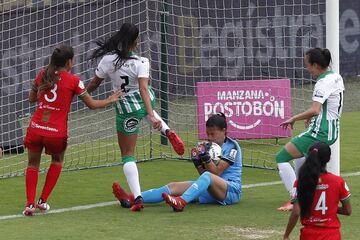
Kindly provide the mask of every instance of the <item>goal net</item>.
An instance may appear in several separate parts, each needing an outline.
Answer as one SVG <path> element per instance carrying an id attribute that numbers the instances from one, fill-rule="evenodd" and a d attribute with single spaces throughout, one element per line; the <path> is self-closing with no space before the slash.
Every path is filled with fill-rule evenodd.
<path id="1" fill-rule="evenodd" d="M 56 45 L 63 43 L 70 44 L 75 48 L 75 65 L 72 72 L 77 74 L 87 85 L 94 75 L 95 64 L 91 64 L 88 59 L 94 48 L 96 39 L 105 38 L 119 29 L 123 22 L 132 22 L 138 25 L 140 32 L 139 54 L 149 58 L 151 63 L 151 82 L 158 100 L 157 110 L 185 141 L 187 148 L 184 158 L 188 157 L 189 151 L 199 140 L 202 122 L 211 112 L 222 111 L 238 125 L 251 125 L 249 115 L 256 115 L 256 109 L 263 109 L 262 114 L 272 108 L 257 108 L 255 103 L 246 107 L 235 107 L 234 98 L 239 106 L 242 94 L 255 98 L 262 95 L 256 89 L 251 92 L 251 87 L 271 87 L 271 80 L 286 79 L 286 84 L 278 86 L 271 95 L 276 98 L 289 86 L 291 92 L 284 97 L 291 102 L 292 109 L 282 105 L 274 106 L 272 112 L 298 113 L 310 105 L 313 82 L 304 69 L 303 56 L 310 47 L 325 47 L 325 1 L 297 0 L 290 1 L 282 0 L 213 0 L 166 0 L 162 1 L 148 0 L 91 1 L 83 0 L 23 1 L 5 0 L 0 2 L 1 31 L 0 36 L 0 144 L 6 153 L 0 161 L 0 178 L 23 174 L 27 163 L 27 156 L 23 146 L 23 140 L 30 117 L 36 106 L 28 103 L 27 98 L 31 83 L 40 69 L 47 65 L 52 51 Z M 120 163 L 120 153 L 117 141 L 113 107 L 94 111 L 87 109 L 79 99 L 74 99 L 69 120 L 69 143 L 65 158 L 64 169 L 70 170 L 114 165 Z M 274 155 L 281 145 L 287 141 L 279 132 L 266 132 L 267 137 L 254 135 L 246 129 L 237 129 L 243 133 L 239 140 L 243 151 L 243 164 L 256 167 L 274 167 Z M 152 130 L 146 123 L 142 123 L 135 156 L 139 161 L 166 158 L 178 158 L 166 141 L 158 132 Z M 221 100 L 232 102 L 233 109 L 223 105 L 209 109 L 205 117 L 204 106 L 200 106 L 199 90 L 215 88 L 226 93 L 235 90 L 237 95 L 230 95 Z M 103 99 L 111 93 L 111 84 L 107 78 L 92 95 L 97 99 Z M 47 169 L 50 157 L 43 155 L 41 170 Z M 247 83 L 246 88 L 237 87 L 235 81 L 258 80 Z M 277 122 L 264 121 L 259 125 L 276 127 Z M 293 135 L 303 130 L 303 126 L 297 126 Z M 235 130 L 229 130 L 228 136 L 237 135 Z M 206 91 L 202 91 L 202 99 L 206 99 Z"/>

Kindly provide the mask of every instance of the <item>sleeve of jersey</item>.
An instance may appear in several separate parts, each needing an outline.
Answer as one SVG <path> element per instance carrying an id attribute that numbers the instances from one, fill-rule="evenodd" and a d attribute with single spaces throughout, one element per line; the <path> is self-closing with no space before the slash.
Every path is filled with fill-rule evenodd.
<path id="1" fill-rule="evenodd" d="M 342 178 L 341 182 L 340 187 L 341 185 L 340 194 L 340 201 L 342 202 L 346 202 L 351 196 L 350 190 L 349 189 L 345 181 Z"/>
<path id="2" fill-rule="evenodd" d="M 96 76 L 103 79 L 104 78 L 106 78 L 107 74 L 107 68 L 104 58 L 102 58 L 97 67 L 95 71 Z"/>
<path id="3" fill-rule="evenodd" d="M 238 154 L 238 150 L 234 147 L 235 148 L 232 148 L 225 150 L 223 156 L 221 156 L 221 159 L 229 163 L 229 165 L 233 165 L 234 164 L 236 159 L 236 155 Z"/>
<path id="4" fill-rule="evenodd" d="M 318 102 L 319 102 L 322 104 L 326 101 L 329 96 L 330 96 L 331 92 L 330 88 L 331 84 L 327 83 L 326 80 L 327 79 L 322 79 L 322 80 L 316 83 L 315 86 L 313 93 L 312 100 Z"/>
<path id="5" fill-rule="evenodd" d="M 150 74 L 150 67 L 149 60 L 145 58 L 142 58 L 140 61 L 140 62 L 138 66 L 138 78 L 149 78 Z"/>
<path id="6" fill-rule="evenodd" d="M 86 95 L 87 93 L 87 91 L 85 87 L 83 82 L 80 79 L 76 77 L 75 82 L 75 93 L 78 97 L 82 97 Z"/>

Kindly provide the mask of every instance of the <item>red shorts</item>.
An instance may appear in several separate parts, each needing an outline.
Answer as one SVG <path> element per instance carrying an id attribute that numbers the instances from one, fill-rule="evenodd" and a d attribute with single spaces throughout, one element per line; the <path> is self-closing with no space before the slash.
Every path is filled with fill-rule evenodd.
<path id="1" fill-rule="evenodd" d="M 300 232 L 300 240 L 341 240 L 340 229 L 336 228 L 329 228 L 309 227 L 303 227 Z"/>
<path id="2" fill-rule="evenodd" d="M 29 149 L 30 151 L 35 152 L 42 152 L 43 148 L 45 148 L 45 153 L 51 155 L 57 154 L 61 153 L 65 151 L 67 146 L 67 137 L 51 137 L 41 136 L 36 134 L 31 131 L 27 131 L 24 142 L 25 147 Z"/>

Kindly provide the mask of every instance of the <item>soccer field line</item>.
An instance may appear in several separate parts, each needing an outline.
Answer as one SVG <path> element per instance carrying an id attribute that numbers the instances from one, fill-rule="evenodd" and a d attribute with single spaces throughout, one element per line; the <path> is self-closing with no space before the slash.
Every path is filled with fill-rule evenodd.
<path id="1" fill-rule="evenodd" d="M 76 206 L 72 207 L 59 209 L 51 210 L 45 214 L 52 214 L 68 212 L 74 211 L 78 211 L 96 208 L 101 207 L 111 206 L 120 203 L 117 201 L 112 201 L 108 202 L 105 202 L 92 204 Z M 271 182 L 265 182 L 253 184 L 246 184 L 241 187 L 244 189 L 260 187 L 278 185 L 282 183 L 281 181 L 273 181 Z M 0 216 L 0 221 L 3 220 L 7 220 L 19 218 L 24 217 L 22 214 L 17 214 L 15 215 L 10 215 Z M 341 176 L 343 177 L 360 176 L 360 172 L 352 172 L 354 173 L 350 173 L 342 174 Z M 46 215 L 44 214 L 38 213 L 40 214 L 35 214 L 38 215 Z"/>

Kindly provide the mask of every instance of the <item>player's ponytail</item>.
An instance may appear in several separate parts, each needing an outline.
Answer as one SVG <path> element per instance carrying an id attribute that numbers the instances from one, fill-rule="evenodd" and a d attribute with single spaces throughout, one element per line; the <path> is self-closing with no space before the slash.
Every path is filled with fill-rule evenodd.
<path id="1" fill-rule="evenodd" d="M 72 47 L 67 45 L 61 45 L 57 47 L 56 47 L 53 52 L 51 56 L 49 65 L 46 67 L 42 75 L 42 84 L 38 87 L 39 91 L 38 92 L 39 94 L 44 91 L 53 87 L 55 83 L 57 83 L 60 77 L 59 76 L 57 71 L 61 68 L 65 67 L 66 64 L 68 60 L 73 58 L 74 56 L 74 52 Z"/>
<path id="2" fill-rule="evenodd" d="M 227 125 L 226 118 L 225 114 L 220 112 L 220 113 L 215 114 L 210 116 L 208 120 L 206 122 L 206 127 L 216 127 L 220 129 L 220 130 L 225 129 L 227 129 Z"/>
<path id="3" fill-rule="evenodd" d="M 120 68 L 126 60 L 131 59 L 130 55 L 130 51 L 135 45 L 137 39 L 139 35 L 139 30 L 137 26 L 131 23 L 125 23 L 121 26 L 120 30 L 113 35 L 108 39 L 104 41 L 100 40 L 96 41 L 98 47 L 92 54 L 90 58 L 91 60 L 95 60 L 98 58 L 102 57 L 107 54 L 116 54 L 117 56 L 114 62 L 116 68 Z"/>
<path id="4" fill-rule="evenodd" d="M 303 218 L 309 214 L 312 204 L 316 187 L 318 183 L 320 174 L 326 172 L 326 164 L 330 159 L 331 151 L 330 147 L 326 144 L 321 142 L 317 142 L 310 147 L 308 155 L 305 162 L 299 171 L 298 183 L 297 190 L 297 198 L 299 202 L 300 208 L 300 216 Z"/>
<path id="5" fill-rule="evenodd" d="M 329 50 L 325 48 L 324 49 L 318 48 L 312 48 L 306 52 L 307 57 L 308 55 L 308 60 L 311 65 L 315 64 L 315 63 L 319 65 L 321 68 L 325 69 L 329 67 L 331 60 L 331 54 Z"/>

